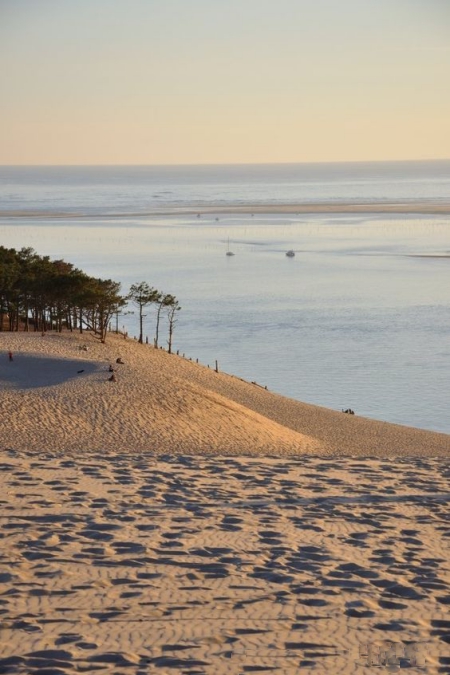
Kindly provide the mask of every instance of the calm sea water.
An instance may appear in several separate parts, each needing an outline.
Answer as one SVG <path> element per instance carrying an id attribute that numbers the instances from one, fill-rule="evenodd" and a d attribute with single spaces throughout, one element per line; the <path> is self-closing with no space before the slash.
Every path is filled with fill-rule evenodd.
<path id="1" fill-rule="evenodd" d="M 235 204 L 332 202 L 336 203 L 362 201 L 382 203 L 392 201 L 413 202 L 418 200 L 432 202 L 446 201 L 449 197 L 450 175 L 450 161 L 428 162 L 353 163 L 260 165 L 93 167 L 0 167 L 0 210 L 27 210 L 74 213 L 86 215 L 107 214 L 133 214 L 169 208 Z"/>
<path id="2" fill-rule="evenodd" d="M 361 415 L 450 433 L 450 249 L 450 218 L 445 216 L 345 214 L 309 215 L 204 215 L 200 217 L 177 215 L 177 208 L 241 204 L 333 202 L 444 202 L 450 196 L 450 162 L 348 165 L 310 165 L 214 167 L 144 167 L 0 168 L 0 246 L 16 247 L 31 246 L 41 254 L 65 259 L 93 275 L 120 280 L 126 292 L 131 283 L 147 280 L 153 286 L 177 296 L 182 306 L 175 332 L 175 349 L 212 367 L 216 359 L 223 370 L 257 382 L 287 396 L 336 409 L 351 407 Z M 120 317 L 120 324 L 134 334 L 138 331 L 135 315 Z M 153 338 L 154 315 L 149 309 L 146 327 L 150 342 Z M 1 216 L 6 211 L 28 212 L 28 216 Z M 295 259 L 284 256 L 287 249 L 295 249 Z M 236 256 L 226 257 L 228 242 Z M 160 208 L 172 214 L 160 216 Z"/>

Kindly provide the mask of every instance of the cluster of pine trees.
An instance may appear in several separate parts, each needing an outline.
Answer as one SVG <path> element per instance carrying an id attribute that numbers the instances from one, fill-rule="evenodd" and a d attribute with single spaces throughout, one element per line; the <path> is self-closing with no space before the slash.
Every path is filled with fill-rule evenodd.
<path id="1" fill-rule="evenodd" d="M 152 304 L 156 306 L 156 330 L 154 345 L 158 347 L 160 320 L 163 313 L 167 314 L 169 329 L 168 347 L 170 353 L 177 313 L 181 308 L 175 296 L 162 293 L 151 287 L 145 282 L 133 285 L 127 295 L 121 294 L 121 284 L 112 280 L 91 277 L 64 260 L 52 260 L 47 256 L 39 256 L 32 248 L 23 248 L 19 251 L 0 246 L 0 330 L 19 331 L 76 330 L 81 333 L 86 329 L 94 332 L 102 341 L 106 340 L 107 332 L 114 314 L 117 318 L 128 303 L 132 302 L 139 310 L 139 341 L 143 343 L 143 312 L 145 307 Z"/>

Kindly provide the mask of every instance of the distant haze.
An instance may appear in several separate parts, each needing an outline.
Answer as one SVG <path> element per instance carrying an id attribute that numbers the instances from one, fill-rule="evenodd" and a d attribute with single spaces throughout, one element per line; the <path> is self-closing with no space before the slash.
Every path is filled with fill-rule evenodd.
<path id="1" fill-rule="evenodd" d="M 0 89 L 1 97 L 0 164 L 178 164 L 397 160 L 450 158 L 450 2 L 444 0 L 212 0 L 0 0 Z"/>

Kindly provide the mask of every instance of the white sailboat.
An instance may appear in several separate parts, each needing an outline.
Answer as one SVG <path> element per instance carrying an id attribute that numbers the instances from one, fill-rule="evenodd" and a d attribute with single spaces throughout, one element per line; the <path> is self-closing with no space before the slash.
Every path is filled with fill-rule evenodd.
<path id="1" fill-rule="evenodd" d="M 227 250 L 226 255 L 229 256 L 234 256 L 235 254 L 230 250 L 229 243 L 229 237 L 228 239 Z"/>

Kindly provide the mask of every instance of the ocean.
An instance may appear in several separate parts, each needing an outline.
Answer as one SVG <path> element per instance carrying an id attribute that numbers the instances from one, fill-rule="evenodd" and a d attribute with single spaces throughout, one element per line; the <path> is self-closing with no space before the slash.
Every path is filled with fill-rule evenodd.
<path id="1" fill-rule="evenodd" d="M 131 284 L 144 280 L 158 289 L 176 295 L 182 307 L 174 334 L 174 347 L 187 357 L 214 368 L 216 359 L 221 370 L 260 384 L 283 395 L 338 410 L 350 407 L 358 415 L 450 433 L 450 216 L 431 212 L 433 207 L 450 202 L 450 161 L 385 163 L 150 167 L 0 167 L 0 245 L 17 248 L 30 245 L 41 255 L 66 259 L 91 275 L 120 281 L 125 293 Z M 368 205 L 407 204 L 408 213 L 354 213 L 351 207 L 363 203 Z M 137 314 L 119 316 L 119 328 L 137 335 Z M 295 205 L 329 205 L 328 213 L 295 212 Z M 145 320 L 145 334 L 153 341 L 155 317 L 150 307 Z M 295 250 L 295 257 L 285 257 L 288 249 Z M 227 257 L 228 247 L 236 255 Z M 428 215 L 420 207 L 428 205 Z M 282 212 L 287 204 L 292 212 Z M 342 211 L 333 213 L 334 204 Z"/>

